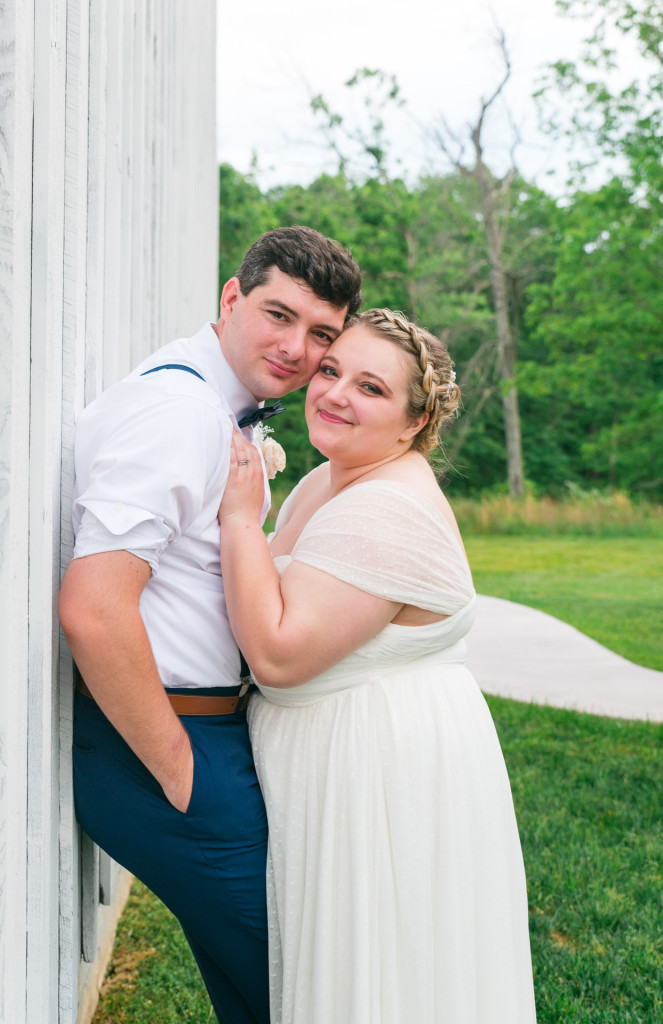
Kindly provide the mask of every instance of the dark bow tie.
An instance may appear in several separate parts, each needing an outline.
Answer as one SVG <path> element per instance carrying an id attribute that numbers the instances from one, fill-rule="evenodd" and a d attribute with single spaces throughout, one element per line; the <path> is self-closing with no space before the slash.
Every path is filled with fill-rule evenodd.
<path id="1" fill-rule="evenodd" d="M 239 427 L 242 428 L 250 426 L 254 426 L 257 422 L 262 422 L 285 411 L 285 408 L 279 399 L 274 405 L 257 409 L 253 412 L 242 417 L 238 422 Z"/>

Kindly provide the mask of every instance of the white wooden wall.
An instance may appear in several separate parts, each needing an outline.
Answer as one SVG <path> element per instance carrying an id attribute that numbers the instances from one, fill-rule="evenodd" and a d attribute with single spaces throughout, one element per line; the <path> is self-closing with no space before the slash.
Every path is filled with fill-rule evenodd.
<path id="1" fill-rule="evenodd" d="M 217 226 L 218 180 L 215 149 L 215 0 L 0 0 L 0 633 L 0 1023 L 5 1024 L 72 1024 L 90 1011 L 89 985 L 94 983 L 114 919 L 114 907 L 96 910 L 100 884 L 107 902 L 109 883 L 121 892 L 122 879 L 80 835 L 73 816 L 70 753 L 72 692 L 71 661 L 56 624 L 56 591 L 71 553 L 72 436 L 75 419 L 84 405 L 153 349 L 217 317 Z M 87 920 L 81 906 L 82 874 L 87 884 Z M 83 951 L 90 962 L 81 970 Z"/>

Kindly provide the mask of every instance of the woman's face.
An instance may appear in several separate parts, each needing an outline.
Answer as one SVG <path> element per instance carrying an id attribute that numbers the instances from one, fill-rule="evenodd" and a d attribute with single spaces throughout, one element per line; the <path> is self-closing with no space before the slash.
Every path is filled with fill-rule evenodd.
<path id="1" fill-rule="evenodd" d="M 402 453 L 410 447 L 411 441 L 423 423 L 423 417 L 413 424 L 407 417 L 408 382 L 411 371 L 411 358 L 393 343 L 375 334 L 370 328 L 360 325 L 347 330 L 329 347 L 309 385 L 306 402 L 306 417 L 311 443 L 328 459 L 350 466 L 364 466 Z"/>

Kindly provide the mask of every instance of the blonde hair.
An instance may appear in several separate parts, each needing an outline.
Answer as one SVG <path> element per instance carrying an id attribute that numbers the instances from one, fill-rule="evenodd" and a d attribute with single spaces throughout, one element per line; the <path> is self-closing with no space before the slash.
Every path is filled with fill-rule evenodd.
<path id="1" fill-rule="evenodd" d="M 384 309 L 370 309 L 354 317 L 348 326 L 364 326 L 370 329 L 377 335 L 393 343 L 412 358 L 413 365 L 408 387 L 408 417 L 414 421 L 424 413 L 428 413 L 428 420 L 412 440 L 412 450 L 425 454 L 438 446 L 440 429 L 445 421 L 455 416 L 460 400 L 460 388 L 456 385 L 452 362 L 445 344 L 438 338 L 407 320 L 402 313 Z"/>

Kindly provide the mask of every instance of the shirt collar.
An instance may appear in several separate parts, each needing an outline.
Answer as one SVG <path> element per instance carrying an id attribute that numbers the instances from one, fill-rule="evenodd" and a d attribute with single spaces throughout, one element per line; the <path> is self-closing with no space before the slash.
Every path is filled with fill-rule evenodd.
<path id="1" fill-rule="evenodd" d="M 200 363 L 202 373 L 207 383 L 223 398 L 238 421 L 245 415 L 253 412 L 264 403 L 259 403 L 237 376 L 222 353 L 219 339 L 211 323 L 206 323 L 192 340 Z"/>

